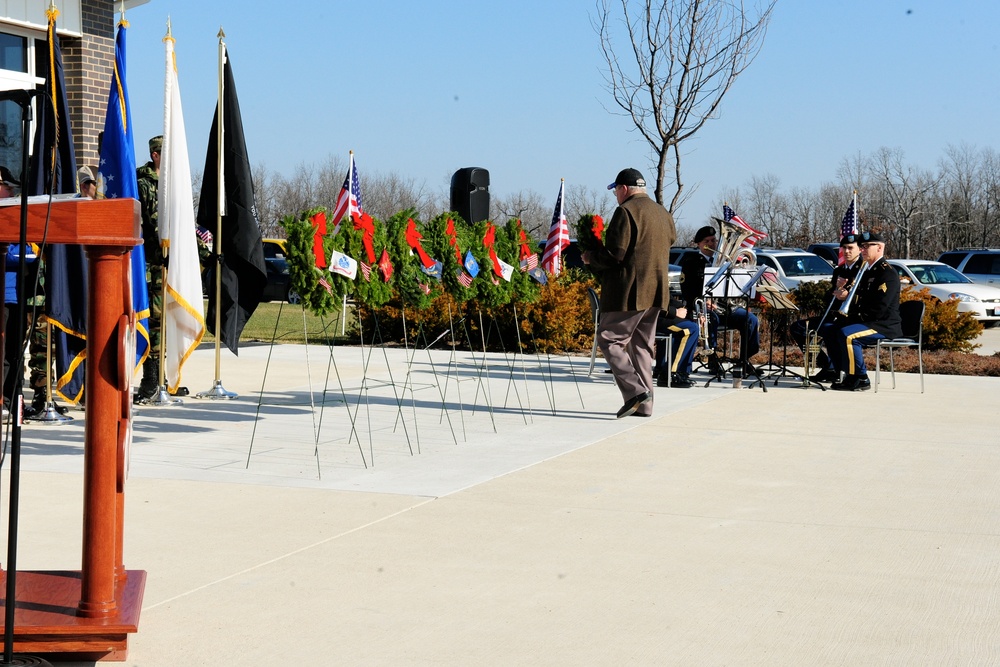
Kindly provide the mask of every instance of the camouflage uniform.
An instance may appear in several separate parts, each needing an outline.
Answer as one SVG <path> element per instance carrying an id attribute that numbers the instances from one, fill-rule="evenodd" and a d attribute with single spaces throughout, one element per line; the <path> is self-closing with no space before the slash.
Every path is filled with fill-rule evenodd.
<path id="1" fill-rule="evenodd" d="M 143 244 L 146 266 L 146 282 L 149 296 L 150 312 L 148 327 L 150 341 L 149 356 L 143 366 L 143 375 L 139 390 L 140 394 L 151 396 L 157 388 L 159 371 L 161 315 L 162 311 L 162 279 L 164 260 L 158 229 L 158 174 L 154 163 L 150 161 L 137 169 L 138 198 L 140 203 L 142 224 Z M 155 137 L 149 141 L 150 153 L 161 151 L 162 137 Z"/>

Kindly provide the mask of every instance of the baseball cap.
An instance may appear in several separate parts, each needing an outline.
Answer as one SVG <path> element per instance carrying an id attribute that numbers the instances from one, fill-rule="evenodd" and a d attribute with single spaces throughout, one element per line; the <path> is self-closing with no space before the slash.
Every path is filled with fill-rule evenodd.
<path id="1" fill-rule="evenodd" d="M 612 190 L 621 185 L 632 186 L 645 187 L 646 183 L 642 173 L 633 168 L 626 168 L 619 172 L 614 182 L 608 186 L 607 190 Z"/>
<path id="2" fill-rule="evenodd" d="M 96 179 L 94 178 L 92 170 L 89 167 L 85 166 L 78 169 L 78 182 L 81 187 L 88 182 L 92 182 L 96 183 Z"/>

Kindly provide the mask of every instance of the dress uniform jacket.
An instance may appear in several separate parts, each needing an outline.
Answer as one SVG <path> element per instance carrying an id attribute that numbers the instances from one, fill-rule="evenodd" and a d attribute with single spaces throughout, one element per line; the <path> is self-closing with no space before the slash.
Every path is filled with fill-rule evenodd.
<path id="1" fill-rule="evenodd" d="M 598 271 L 601 280 L 600 312 L 640 311 L 655 307 L 664 308 L 669 305 L 669 251 L 676 239 L 675 226 L 671 214 L 644 193 L 636 193 L 629 197 L 616 209 L 608 226 L 604 248 L 592 253 L 591 266 Z"/>
<path id="2" fill-rule="evenodd" d="M 705 270 L 709 262 L 708 258 L 700 252 L 690 253 L 684 253 L 681 262 L 681 289 L 682 297 L 688 310 L 688 319 L 695 319 L 695 301 L 704 295 Z"/>
<path id="3" fill-rule="evenodd" d="M 887 338 L 895 338 L 902 335 L 899 305 L 901 287 L 898 272 L 882 257 L 861 276 L 861 282 L 855 295 L 856 301 L 850 306 L 849 322 L 864 324 Z"/>

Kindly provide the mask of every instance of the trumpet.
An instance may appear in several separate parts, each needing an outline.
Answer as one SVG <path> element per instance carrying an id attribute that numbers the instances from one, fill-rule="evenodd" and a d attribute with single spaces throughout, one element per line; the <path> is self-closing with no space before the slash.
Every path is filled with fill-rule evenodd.
<path id="1" fill-rule="evenodd" d="M 838 311 L 841 316 L 848 317 L 850 309 L 859 285 L 860 285 L 862 276 L 869 267 L 867 262 L 863 262 L 861 265 L 859 270 L 855 277 L 849 293 Z"/>
<path id="2" fill-rule="evenodd" d="M 701 348 L 698 353 L 701 357 L 706 358 L 715 352 L 709 345 L 708 330 L 708 317 L 706 304 L 704 299 L 699 298 L 694 301 L 694 306 L 696 317 L 699 327 L 699 337 L 701 344 Z"/>

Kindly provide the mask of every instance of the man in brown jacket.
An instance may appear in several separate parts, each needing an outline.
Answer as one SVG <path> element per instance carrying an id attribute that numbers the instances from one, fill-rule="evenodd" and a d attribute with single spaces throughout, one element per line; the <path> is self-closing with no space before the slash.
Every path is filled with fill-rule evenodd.
<path id="1" fill-rule="evenodd" d="M 583 258 L 600 276 L 601 288 L 599 329 L 597 333 L 598 344 L 611 369 L 624 400 L 624 404 L 617 414 L 618 419 L 631 415 L 651 417 L 653 387 L 652 370 L 656 321 L 660 310 L 669 303 L 669 251 L 677 237 L 672 215 L 646 194 L 645 180 L 640 172 L 632 168 L 622 170 L 608 189 L 613 190 L 619 205 L 608 225 L 604 247 L 596 251 L 585 253 Z"/>

